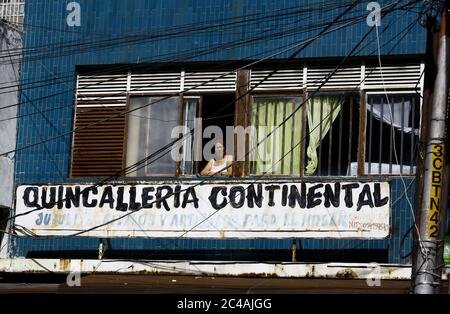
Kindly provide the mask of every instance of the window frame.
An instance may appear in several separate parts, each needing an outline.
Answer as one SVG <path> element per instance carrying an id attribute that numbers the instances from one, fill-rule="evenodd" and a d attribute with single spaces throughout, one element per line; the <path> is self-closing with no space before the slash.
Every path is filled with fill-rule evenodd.
<path id="1" fill-rule="evenodd" d="M 375 90 L 369 90 L 364 92 L 364 134 L 366 136 L 366 132 L 368 113 L 367 114 L 368 97 L 371 95 L 377 95 L 382 96 L 386 94 L 389 95 L 408 95 L 412 96 L 416 95 L 419 99 L 418 104 L 414 105 L 418 106 L 419 124 L 417 127 L 419 134 L 418 133 L 419 140 L 421 134 L 422 116 L 422 112 L 423 100 L 420 93 L 416 90 L 409 89 L 389 90 L 381 90 L 377 89 Z M 367 137 L 364 135 L 363 148 L 363 153 L 361 157 L 361 161 L 358 162 L 358 177 L 374 178 L 389 177 L 399 178 L 404 177 L 415 177 L 417 173 L 365 173 L 366 153 L 366 141 Z M 416 170 L 417 172 L 417 166 L 415 162 Z M 361 170 L 361 176 L 359 173 Z"/>
<path id="2" fill-rule="evenodd" d="M 304 138 L 306 129 L 305 120 L 306 116 L 306 112 L 304 104 L 306 97 L 307 93 L 304 89 L 300 91 L 298 90 L 280 91 L 279 93 L 276 91 L 270 90 L 272 91 L 258 91 L 250 93 L 249 106 L 250 117 L 248 126 L 251 125 L 251 113 L 253 110 L 254 101 L 254 97 L 298 97 L 302 99 L 301 117 L 302 121 L 301 136 L 302 139 Z M 292 174 L 293 175 L 281 174 L 267 174 L 264 175 L 273 178 L 303 178 L 304 176 L 305 142 L 303 139 L 300 148 L 301 152 L 300 161 L 300 166 L 298 175 Z M 253 178 L 259 177 L 262 175 L 252 174 L 250 170 L 249 150 L 247 150 L 245 160 L 248 171 L 247 176 Z"/>
<path id="3" fill-rule="evenodd" d="M 357 158 L 358 168 L 356 176 L 333 176 L 321 175 L 305 176 L 307 113 L 306 107 L 301 108 L 301 117 L 302 121 L 301 136 L 302 142 L 301 146 L 300 167 L 298 174 L 282 175 L 267 174 L 268 178 L 299 178 L 303 179 L 314 178 L 373 178 L 387 177 L 414 176 L 416 173 L 365 173 L 367 131 L 366 133 L 368 114 L 367 105 L 369 96 L 387 94 L 411 96 L 418 95 L 415 106 L 419 116 L 419 123 L 417 127 L 420 135 L 422 122 L 423 100 L 423 88 L 401 87 L 388 87 L 390 90 L 382 90 L 380 86 L 373 88 L 367 88 L 362 82 L 360 87 L 354 88 L 327 87 L 323 90 L 317 92 L 314 96 L 325 94 L 331 95 L 344 93 L 349 94 L 359 94 L 359 133 L 357 139 Z M 305 104 L 315 89 L 305 84 L 298 88 L 284 89 L 280 87 L 271 89 L 251 90 L 252 79 L 251 74 L 253 69 L 235 70 L 236 76 L 234 123 L 233 127 L 240 126 L 247 127 L 251 125 L 252 113 L 254 102 L 254 97 L 300 97 Z M 131 91 L 127 85 L 125 109 L 126 113 L 130 110 L 131 100 L 134 97 L 178 97 L 178 125 L 184 125 L 185 99 L 192 97 L 199 98 L 196 117 L 202 118 L 204 106 L 203 98 L 207 95 L 233 94 L 231 91 L 219 91 L 191 90 L 184 92 L 166 91 L 162 90 L 156 91 Z M 246 144 L 244 161 L 237 161 L 236 148 L 233 154 L 233 175 L 229 178 L 253 178 L 259 175 L 250 173 L 249 148 L 250 142 L 247 135 L 244 143 Z M 170 175 L 164 174 L 158 174 L 146 176 L 131 177 L 121 174 L 120 178 L 133 179 L 137 180 L 141 179 L 162 178 L 194 178 L 198 177 L 200 162 L 194 161 L 192 174 L 181 174 L 181 161 L 177 161 L 175 165 L 175 173 Z M 129 122 L 128 114 L 125 114 L 125 134 L 123 144 L 122 169 L 126 167 L 127 147 L 129 140 L 128 128 Z M 69 177 L 74 178 L 80 178 L 73 175 L 75 136 L 71 138 L 71 151 Z M 77 121 L 77 112 L 79 73 L 77 73 L 75 96 L 75 104 L 73 117 L 74 125 Z M 235 136 L 233 140 L 234 147 L 237 142 Z M 365 73 L 362 65 L 361 76 Z M 128 81 L 132 74 L 128 72 Z M 239 98 L 245 93 L 245 97 Z"/>
<path id="4" fill-rule="evenodd" d="M 183 122 L 183 118 L 185 113 L 185 104 L 184 99 L 199 99 L 198 106 L 196 112 L 196 118 L 202 118 L 203 99 L 203 95 L 184 94 L 180 94 L 179 97 L 179 124 L 184 126 Z M 199 161 L 193 161 L 193 174 L 181 174 L 181 161 L 176 161 L 176 171 L 175 178 L 195 178 L 199 172 Z"/>

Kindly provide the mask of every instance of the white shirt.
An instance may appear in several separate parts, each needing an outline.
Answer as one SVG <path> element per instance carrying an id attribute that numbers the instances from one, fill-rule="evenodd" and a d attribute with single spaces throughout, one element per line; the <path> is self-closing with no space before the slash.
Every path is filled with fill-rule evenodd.
<path id="1" fill-rule="evenodd" d="M 226 173 L 227 171 L 227 166 L 226 161 L 221 165 L 215 165 L 215 160 L 213 159 L 209 162 L 212 162 L 211 171 L 211 172 L 216 173 Z"/>

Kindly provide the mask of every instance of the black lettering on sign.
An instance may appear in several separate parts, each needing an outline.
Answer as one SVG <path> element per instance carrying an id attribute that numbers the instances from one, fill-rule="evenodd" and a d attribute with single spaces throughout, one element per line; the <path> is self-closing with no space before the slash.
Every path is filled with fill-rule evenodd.
<path id="1" fill-rule="evenodd" d="M 53 208 L 56 204 L 56 187 L 52 187 L 48 188 L 49 187 L 43 187 L 41 193 L 41 203 L 43 208 L 49 209 Z M 49 199 L 47 202 L 47 198 L 49 198 Z M 46 196 L 49 194 L 49 197 Z"/>
<path id="2" fill-rule="evenodd" d="M 170 211 L 170 208 L 167 202 L 167 198 L 173 193 L 173 189 L 169 186 L 161 186 L 163 187 L 158 187 L 156 193 L 156 198 L 158 201 L 156 202 L 156 206 L 158 209 L 162 207 L 160 206 L 163 205 L 166 211 Z M 163 191 L 165 191 L 167 192 L 163 194 Z"/>
<path id="3" fill-rule="evenodd" d="M 93 199 L 90 203 L 89 200 L 90 193 L 94 194 L 92 195 L 96 195 L 98 194 L 98 190 L 97 187 L 93 186 L 94 187 L 88 187 L 82 190 L 82 203 L 84 207 L 92 208 L 96 206 L 97 204 L 97 200 Z"/>
<path id="4" fill-rule="evenodd" d="M 350 184 L 346 184 L 342 185 L 342 189 L 345 190 L 345 198 L 344 196 L 345 205 L 348 209 L 349 208 L 353 207 L 353 194 L 352 190 L 358 188 L 359 186 L 360 185 L 356 183 L 352 183 Z"/>
<path id="5" fill-rule="evenodd" d="M 435 211 L 431 214 L 430 218 L 430 222 L 431 221 L 435 223 L 438 223 L 439 219 L 439 213 L 436 211 Z"/>
<path id="6" fill-rule="evenodd" d="M 227 205 L 225 198 L 223 198 L 223 200 L 219 205 L 218 200 L 218 195 L 220 192 L 223 196 L 227 196 L 227 190 L 225 186 L 216 186 L 218 187 L 213 187 L 211 190 L 210 196 L 208 198 L 210 202 L 212 207 L 217 210 L 219 210 L 223 208 Z"/>
<path id="7" fill-rule="evenodd" d="M 429 228 L 430 232 L 429 237 L 436 238 L 437 238 L 438 234 L 438 226 L 436 225 L 431 225 Z"/>
<path id="8" fill-rule="evenodd" d="M 317 192 L 316 194 L 316 189 L 322 188 L 323 186 L 323 184 L 316 184 L 309 188 L 307 195 L 307 208 L 312 208 L 321 204 L 322 201 L 321 196 L 322 198 L 322 194 L 321 192 Z"/>
<path id="9" fill-rule="evenodd" d="M 199 200 L 193 187 L 190 187 L 185 191 L 183 199 L 182 208 L 186 208 L 186 205 L 189 203 L 194 203 L 194 207 L 197 208 L 199 207 L 198 202 Z"/>
<path id="10" fill-rule="evenodd" d="M 286 206 L 287 204 L 288 192 L 289 187 L 287 185 L 283 185 L 282 188 L 282 206 Z"/>
<path id="11" fill-rule="evenodd" d="M 380 183 L 375 183 L 374 186 L 373 198 L 375 207 L 381 207 L 387 204 L 389 200 L 389 197 L 387 197 L 381 198 L 381 187 Z"/>
<path id="12" fill-rule="evenodd" d="M 438 158 L 436 158 L 432 160 L 433 166 L 434 169 L 437 170 L 441 170 L 442 168 L 442 161 L 443 163 L 442 159 Z"/>
<path id="13" fill-rule="evenodd" d="M 280 186 L 278 185 L 268 185 L 270 186 L 266 186 L 265 189 L 267 191 L 269 191 L 269 199 L 268 206 L 272 207 L 275 206 L 274 199 L 274 194 L 275 190 L 279 190 L 280 188 Z"/>
<path id="14" fill-rule="evenodd" d="M 174 196 L 174 207 L 176 208 L 180 207 L 180 197 L 181 187 L 182 186 L 178 185 L 175 187 Z"/>
<path id="15" fill-rule="evenodd" d="M 72 204 L 75 208 L 76 208 L 80 206 L 80 204 L 81 190 L 79 186 L 75 186 L 75 192 L 72 187 L 66 187 L 65 196 L 65 207 L 66 209 L 70 209 Z"/>
<path id="16" fill-rule="evenodd" d="M 263 198 L 262 189 L 262 185 L 263 184 L 259 183 L 256 185 L 257 187 L 257 191 L 255 191 L 255 185 L 251 184 L 248 188 L 247 193 L 247 200 L 248 206 L 249 208 L 253 208 L 255 203 L 258 208 L 262 207 Z"/>
<path id="17" fill-rule="evenodd" d="M 306 185 L 305 183 L 301 183 L 301 192 L 299 192 L 297 186 L 295 185 L 291 185 L 290 190 L 289 197 L 289 207 L 294 208 L 295 208 L 296 204 L 298 203 L 301 209 L 306 207 Z"/>
<path id="18" fill-rule="evenodd" d="M 150 195 L 150 192 L 154 192 L 156 188 L 152 187 L 146 187 L 142 189 L 142 194 L 141 196 L 142 200 L 142 204 L 143 208 L 153 208 L 153 205 L 151 201 L 154 198 L 153 195 Z"/>
<path id="19" fill-rule="evenodd" d="M 434 210 L 439 211 L 440 209 L 440 198 L 431 197 L 430 200 L 430 210 Z"/>
<path id="20" fill-rule="evenodd" d="M 130 187 L 130 200 L 129 209 L 132 211 L 137 211 L 141 209 L 141 203 L 137 202 L 136 201 L 136 188 L 137 187 L 134 186 Z"/>
<path id="21" fill-rule="evenodd" d="M 103 191 L 103 192 L 99 205 L 99 207 L 104 207 L 105 204 L 108 204 L 111 210 L 112 209 L 114 208 L 114 200 L 112 186 L 106 186 Z"/>
<path id="22" fill-rule="evenodd" d="M 58 209 L 62 209 L 64 205 L 63 198 L 64 200 L 64 186 L 59 186 L 58 189 L 57 206 Z"/>
<path id="23" fill-rule="evenodd" d="M 230 189 L 229 197 L 230 201 L 230 205 L 234 208 L 240 208 L 244 205 L 245 201 L 245 191 L 243 187 L 241 186 L 235 186 Z M 238 201 L 236 200 L 239 199 Z"/>
<path id="24" fill-rule="evenodd" d="M 442 179 L 441 176 L 441 172 L 439 171 L 432 171 L 432 184 L 438 184 L 440 185 Z"/>
<path id="25" fill-rule="evenodd" d="M 357 207 L 357 211 L 361 211 L 359 210 L 364 206 L 368 206 L 373 209 L 374 205 L 371 193 L 370 185 L 368 184 L 364 184 L 364 185 L 358 199 Z"/>
<path id="26" fill-rule="evenodd" d="M 326 208 L 330 208 L 331 204 L 335 207 L 339 207 L 340 205 L 340 183 L 335 183 L 334 186 L 334 192 L 331 186 L 331 184 L 325 184 L 324 195 L 324 200 L 325 198 L 324 204 Z"/>
<path id="27" fill-rule="evenodd" d="M 119 187 L 117 191 L 117 195 L 116 210 L 125 212 L 128 208 L 128 203 L 125 203 L 124 200 L 124 187 Z"/>
<path id="28" fill-rule="evenodd" d="M 38 201 L 39 195 L 39 191 L 38 187 L 27 187 L 24 191 L 23 198 L 22 196 L 25 206 L 30 207 L 39 207 L 39 203 Z M 30 195 L 33 194 L 33 196 Z M 32 200 L 31 198 L 32 196 Z"/>
<path id="29" fill-rule="evenodd" d="M 439 144 L 435 144 L 433 148 L 433 152 L 434 156 L 439 157 L 443 156 L 443 145 Z"/>

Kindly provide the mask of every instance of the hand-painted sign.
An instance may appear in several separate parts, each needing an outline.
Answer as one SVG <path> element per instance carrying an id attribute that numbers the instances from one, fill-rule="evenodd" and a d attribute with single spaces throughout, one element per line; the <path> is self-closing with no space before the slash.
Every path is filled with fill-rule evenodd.
<path id="1" fill-rule="evenodd" d="M 171 237 L 220 238 L 280 238 L 301 237 L 324 238 L 384 238 L 389 235 L 390 209 L 390 197 L 389 182 L 332 182 L 314 183 L 310 182 L 290 183 L 242 183 L 204 184 L 196 186 L 184 184 L 120 185 L 101 185 L 18 186 L 16 193 L 16 211 L 15 228 L 16 232 L 28 230 L 38 235 L 67 235 L 90 229 L 82 236 Z"/>

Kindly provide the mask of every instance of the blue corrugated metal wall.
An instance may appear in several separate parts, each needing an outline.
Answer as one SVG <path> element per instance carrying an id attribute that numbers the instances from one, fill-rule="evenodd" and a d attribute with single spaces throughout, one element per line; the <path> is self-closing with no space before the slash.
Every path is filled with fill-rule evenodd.
<path id="1" fill-rule="evenodd" d="M 25 46 L 32 55 L 25 55 L 22 67 L 22 82 L 24 86 L 21 99 L 18 141 L 18 148 L 52 137 L 58 137 L 53 140 L 18 152 L 16 156 L 16 184 L 83 181 L 68 178 L 71 147 L 71 135 L 56 136 L 70 132 L 73 126 L 73 105 L 76 65 L 153 62 L 158 61 L 212 61 L 256 59 L 268 56 L 281 47 L 298 43 L 318 33 L 319 29 L 287 33 L 295 27 L 330 22 L 342 9 L 324 0 L 280 1 L 178 0 L 157 1 L 143 0 L 111 0 L 105 1 L 79 0 L 81 7 L 81 27 L 69 27 L 66 23 L 66 5 L 71 1 L 43 0 L 27 0 L 25 15 Z M 237 26 L 226 31 L 222 29 L 195 34 L 190 33 L 170 39 L 144 40 L 110 48 L 102 48 L 100 44 L 109 42 L 115 38 L 137 35 L 157 35 L 169 27 L 180 29 L 189 24 L 202 25 L 214 20 L 226 19 L 245 15 L 293 11 L 294 7 L 307 13 L 271 21 L 262 21 L 250 27 Z M 292 241 L 285 240 L 178 240 L 174 246 L 169 240 L 129 239 L 114 239 L 111 243 L 114 248 L 131 249 L 153 249 L 174 248 L 188 250 L 201 248 L 208 249 L 290 249 Z M 362 241 L 336 240 L 302 240 L 302 249 L 334 249 L 355 248 L 388 250 L 390 263 L 406 262 L 399 259 L 400 239 L 411 225 L 411 214 L 405 199 L 401 197 L 393 207 L 393 236 L 390 240 Z M 384 55 L 403 55 L 424 54 L 426 33 L 417 23 L 411 31 L 403 36 L 399 36 L 403 30 L 417 19 L 417 13 L 404 11 L 392 12 L 382 20 L 381 37 Z M 300 58 L 338 57 L 346 55 L 369 29 L 364 18 L 360 22 L 319 39 L 301 53 Z M 29 251 L 64 250 L 97 250 L 99 239 L 82 237 L 71 239 L 38 240 L 17 238 L 11 243 L 14 255 L 25 256 Z M 268 33 L 270 29 L 286 31 L 286 36 L 243 44 L 247 40 Z M 361 56 L 372 55 L 377 50 L 373 32 L 357 54 Z M 396 201 L 403 193 L 402 182 L 395 178 L 392 182 L 392 199 Z M 68 53 L 64 53 L 63 49 L 51 49 L 51 45 L 64 42 L 77 48 L 76 52 L 68 48 Z M 362 16 L 367 13 L 365 0 L 348 16 Z M 214 49 L 232 42 L 241 43 L 229 49 Z M 87 42 L 97 42 L 98 46 L 79 45 Z M 411 247 L 410 238 L 406 238 L 405 249 Z M 284 58 L 290 56 L 287 51 L 275 58 Z M 211 51 L 195 57 L 194 52 Z M 414 197 L 414 183 L 408 193 Z M 31 88 L 27 83 L 42 81 Z M 341 4 L 354 2 L 342 0 Z"/>

